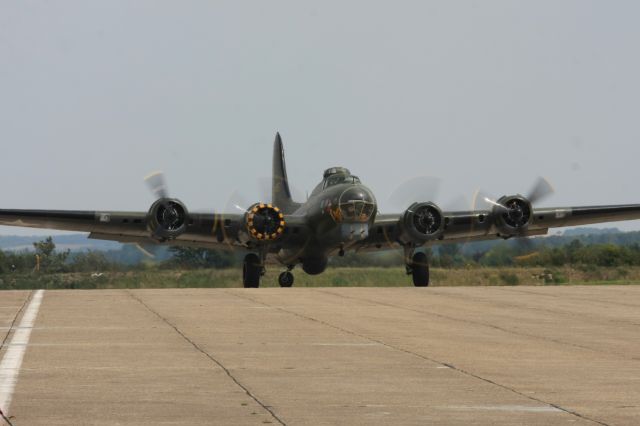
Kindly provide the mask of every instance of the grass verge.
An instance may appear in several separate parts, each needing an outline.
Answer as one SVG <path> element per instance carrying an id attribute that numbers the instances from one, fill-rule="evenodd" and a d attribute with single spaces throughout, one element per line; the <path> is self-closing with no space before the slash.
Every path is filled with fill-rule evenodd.
<path id="1" fill-rule="evenodd" d="M 99 276 L 81 273 L 63 274 L 7 274 L 0 276 L 0 289 L 110 289 L 133 288 L 222 288 L 241 287 L 241 271 L 237 269 L 208 270 L 164 270 L 150 269 L 141 271 L 119 272 L 107 272 Z M 618 268 L 480 268 L 442 269 L 431 269 L 432 286 L 482 286 L 547 285 L 620 285 L 640 283 L 640 267 Z M 407 276 L 403 268 L 331 268 L 319 276 L 309 276 L 300 271 L 296 271 L 294 287 L 412 287 L 411 277 Z M 263 278 L 262 287 L 277 287 L 277 277 L 280 270 L 272 267 Z"/>

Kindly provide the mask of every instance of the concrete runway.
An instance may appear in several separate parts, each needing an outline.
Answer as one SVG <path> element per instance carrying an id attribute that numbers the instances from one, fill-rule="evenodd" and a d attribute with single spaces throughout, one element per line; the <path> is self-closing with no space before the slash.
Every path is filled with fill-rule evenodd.
<path id="1" fill-rule="evenodd" d="M 23 317 L 33 313 L 35 292 L 0 292 L 0 343 L 6 338 L 0 353 L 4 368 L 0 373 L 0 401 L 11 399 L 10 407 L 1 407 L 15 426 L 28 425 L 366 425 L 378 424 L 409 425 L 640 425 L 640 287 L 622 287 L 555 287 L 255 289 L 103 291 L 45 291 L 32 327 Z M 25 356 L 20 367 L 11 367 L 12 360 L 23 351 Z M 12 391 L 7 378 L 18 372 L 17 384 Z"/>

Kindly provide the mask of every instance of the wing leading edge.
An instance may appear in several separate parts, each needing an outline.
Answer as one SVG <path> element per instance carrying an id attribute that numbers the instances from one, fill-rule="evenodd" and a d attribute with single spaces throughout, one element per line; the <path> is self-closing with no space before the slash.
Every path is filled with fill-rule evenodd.
<path id="1" fill-rule="evenodd" d="M 34 210 L 0 210 L 0 225 L 82 232 L 89 233 L 91 238 L 110 240 L 131 243 L 159 243 L 153 240 L 147 226 L 147 212 L 82 211 Z M 231 245 L 241 245 L 238 236 L 242 223 L 243 215 L 237 214 L 190 214 L 186 230 L 183 234 L 176 238 L 176 242 L 189 243 L 208 246 L 212 246 L 224 244 Z"/>
<path id="2" fill-rule="evenodd" d="M 85 211 L 31 210 L 0 210 L 0 225 L 70 231 L 89 233 L 89 238 L 131 243 L 181 245 L 208 248 L 251 248 L 261 244 L 261 242 L 253 240 L 248 236 L 244 214 L 189 213 L 185 231 L 174 239 L 163 241 L 153 238 L 153 234 L 149 229 L 149 212 Z M 282 238 L 278 240 L 278 244 L 295 243 L 307 237 L 307 227 L 304 217 L 290 216 L 286 216 L 287 227 Z"/>
<path id="3" fill-rule="evenodd" d="M 533 209 L 532 216 L 528 226 L 520 232 L 509 234 L 501 233 L 496 225 L 497 216 L 492 210 L 461 211 L 443 212 L 444 228 L 438 238 L 417 240 L 413 239 L 407 239 L 406 233 L 402 232 L 402 220 L 404 214 L 394 215 L 378 215 L 368 237 L 360 243 L 362 249 L 397 248 L 408 244 L 429 246 L 444 243 L 477 241 L 546 235 L 550 228 L 580 226 L 611 222 L 634 220 L 640 219 L 640 204 L 626 205 L 592 206 L 557 208 L 543 208 Z"/>

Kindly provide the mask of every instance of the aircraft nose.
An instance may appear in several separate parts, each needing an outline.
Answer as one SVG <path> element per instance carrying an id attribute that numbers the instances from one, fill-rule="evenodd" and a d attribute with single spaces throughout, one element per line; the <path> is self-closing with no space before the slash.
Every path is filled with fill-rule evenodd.
<path id="1" fill-rule="evenodd" d="M 371 218 L 375 211 L 376 207 L 376 202 L 371 191 L 363 186 L 355 186 L 344 191 L 340 197 L 340 209 L 342 214 L 341 216 L 344 222 L 366 222 Z"/>
<path id="2" fill-rule="evenodd" d="M 356 186 L 349 189 L 344 192 L 341 197 L 341 200 L 349 200 L 358 201 L 369 202 L 373 203 L 375 201 L 372 195 L 369 190 L 364 187 L 360 186 Z"/>

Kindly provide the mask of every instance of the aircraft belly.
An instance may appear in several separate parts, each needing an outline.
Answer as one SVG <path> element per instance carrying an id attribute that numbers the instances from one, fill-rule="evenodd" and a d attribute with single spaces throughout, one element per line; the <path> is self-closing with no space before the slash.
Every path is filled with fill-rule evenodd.
<path id="1" fill-rule="evenodd" d="M 284 264 L 288 264 L 295 263 L 301 259 L 309 257 L 321 257 L 326 256 L 331 252 L 341 247 L 346 249 L 366 239 L 369 235 L 370 224 L 366 222 L 362 223 L 343 223 L 338 226 L 334 225 L 333 229 L 322 232 L 314 237 L 308 238 L 304 244 L 287 244 L 281 249 L 277 255 L 278 260 Z"/>

